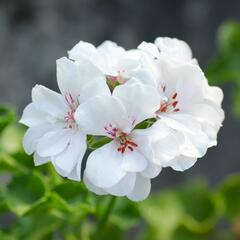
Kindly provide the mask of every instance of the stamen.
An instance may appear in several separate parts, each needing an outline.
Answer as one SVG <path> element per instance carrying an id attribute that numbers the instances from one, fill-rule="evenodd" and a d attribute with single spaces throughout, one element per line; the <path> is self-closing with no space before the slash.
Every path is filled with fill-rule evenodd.
<path id="1" fill-rule="evenodd" d="M 131 151 L 134 151 L 134 148 L 138 147 L 138 146 L 135 142 L 131 141 L 131 137 L 127 133 L 123 132 L 119 129 L 116 127 L 114 127 L 111 123 L 106 126 L 104 126 L 104 129 L 109 136 L 111 138 L 115 140 L 116 140 L 117 144 L 121 145 L 119 147 L 118 145 L 117 151 L 123 154 L 127 149 Z"/>
<path id="2" fill-rule="evenodd" d="M 177 93 L 174 93 L 172 97 L 172 99 L 176 99 L 177 95 Z"/>
<path id="3" fill-rule="evenodd" d="M 166 101 L 165 101 L 162 103 L 161 104 L 160 109 L 159 107 L 158 113 L 164 112 L 163 113 L 174 111 L 172 112 L 177 112 L 181 110 L 178 108 L 176 108 L 178 104 L 178 101 L 176 99 L 178 94 L 175 92 L 172 96 L 171 98 Z"/>
<path id="4" fill-rule="evenodd" d="M 176 101 L 172 103 L 172 106 L 175 108 L 178 103 L 178 101 Z"/>
<path id="5" fill-rule="evenodd" d="M 66 93 L 64 97 L 67 104 L 70 110 L 70 112 L 69 110 L 64 118 L 65 121 L 67 125 L 66 127 L 69 128 L 75 128 L 77 127 L 76 122 L 74 116 L 74 114 L 76 110 L 79 105 L 78 99 L 75 100 L 70 93 Z"/>

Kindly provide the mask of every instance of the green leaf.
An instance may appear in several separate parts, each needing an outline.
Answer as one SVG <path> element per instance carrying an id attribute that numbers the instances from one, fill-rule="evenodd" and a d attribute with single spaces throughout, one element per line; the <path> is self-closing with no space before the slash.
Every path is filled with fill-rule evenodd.
<path id="1" fill-rule="evenodd" d="M 15 121 L 16 117 L 15 111 L 11 108 L 6 106 L 0 106 L 0 134 L 4 128 L 9 125 Z"/>
<path id="2" fill-rule="evenodd" d="M 56 186 L 53 190 L 67 202 L 71 208 L 73 208 L 80 213 L 84 214 L 87 213 L 93 213 L 95 210 L 94 206 L 91 205 L 88 201 L 88 194 L 89 194 L 88 190 L 84 187 L 82 183 L 66 180 L 66 181 Z"/>
<path id="3" fill-rule="evenodd" d="M 182 219 L 181 223 L 192 232 L 199 233 L 203 233 L 208 232 L 215 227 L 219 219 L 222 214 L 223 204 L 222 200 L 219 195 L 211 192 L 203 181 L 196 181 L 189 184 L 179 190 L 179 197 L 183 210 L 184 215 Z"/>
<path id="4" fill-rule="evenodd" d="M 17 124 L 13 125 L 11 125 L 5 128 L 0 139 L 0 144 L 3 151 L 9 153 L 9 154 L 13 154 L 18 152 L 23 151 L 22 144 L 22 139 L 24 132 L 24 128 L 21 126 Z"/>
<path id="5" fill-rule="evenodd" d="M 211 192 L 206 185 L 198 181 L 193 181 L 192 183 L 178 189 L 174 189 L 171 191 L 165 191 L 160 194 L 153 194 L 146 200 L 139 204 L 139 211 L 149 227 L 147 232 L 143 234 L 143 239 L 171 240 L 175 231 L 181 226 L 187 229 L 191 233 L 195 235 L 201 234 L 200 235 L 209 233 L 214 229 L 222 213 L 222 198 L 217 194 Z"/>
<path id="6" fill-rule="evenodd" d="M 9 155 L 5 153 L 0 153 L 0 172 L 4 172 L 17 173 L 21 172 L 26 173 L 27 169 L 19 163 L 16 159 Z"/>
<path id="7" fill-rule="evenodd" d="M 152 119 L 148 119 L 136 125 L 134 129 L 145 129 L 150 127 L 156 122 L 156 118 L 150 118 Z"/>
<path id="8" fill-rule="evenodd" d="M 92 149 L 96 149 L 101 147 L 106 144 L 112 141 L 112 139 L 107 137 L 94 137 L 92 135 L 90 139 L 89 137 L 88 148 Z"/>
<path id="9" fill-rule="evenodd" d="M 141 217 L 138 209 L 136 203 L 135 203 L 131 201 L 126 198 L 118 198 L 115 205 L 112 213 L 110 217 L 111 223 L 115 225 L 121 229 L 121 230 L 126 231 L 130 229 L 140 223 L 140 221 Z"/>
<path id="10" fill-rule="evenodd" d="M 160 239 L 167 240 L 171 240 L 171 235 L 174 230 L 178 225 L 182 218 L 182 207 L 176 193 L 170 191 L 166 191 L 159 194 L 152 194 L 149 198 L 144 201 L 139 203 L 138 206 L 141 215 L 148 225 L 148 231 L 143 239 L 162 240 Z"/>
<path id="11" fill-rule="evenodd" d="M 219 28 L 218 35 L 218 41 L 219 49 L 222 53 L 226 53 L 230 52 L 240 51 L 240 23 L 236 21 L 232 20 L 226 22 Z"/>
<path id="12" fill-rule="evenodd" d="M 70 207 L 64 199 L 57 194 L 53 192 L 52 193 L 48 193 L 43 197 L 36 202 L 30 207 L 28 209 L 24 214 L 27 215 L 40 214 L 38 213 L 46 212 L 44 213 L 55 212 L 59 217 L 61 216 L 61 212 L 71 212 L 71 208 Z"/>
<path id="13" fill-rule="evenodd" d="M 212 238 L 209 238 L 210 234 L 200 233 L 196 233 L 192 232 L 187 228 L 184 226 L 179 226 L 174 232 L 171 239 L 174 240 L 200 240 L 204 239 L 205 240 L 209 239 L 209 240 Z"/>
<path id="14" fill-rule="evenodd" d="M 230 177 L 225 181 L 224 182 L 220 188 L 220 191 L 223 197 L 225 203 L 226 209 L 225 208 L 226 214 L 230 219 L 240 218 L 240 176 L 238 175 L 234 175 Z"/>
<path id="15" fill-rule="evenodd" d="M 211 83 L 217 84 L 221 84 L 225 82 L 229 82 L 230 81 L 238 84 L 240 81 L 240 23 L 233 21 L 227 21 L 219 28 L 218 35 L 218 41 L 219 53 L 215 60 L 213 60 L 210 64 L 207 69 L 207 75 Z"/>
<path id="16" fill-rule="evenodd" d="M 236 116 L 240 118 L 240 87 L 238 88 L 236 88 L 233 93 L 233 104 L 232 109 L 235 115 Z"/>
<path id="17" fill-rule="evenodd" d="M 44 196 L 46 187 L 40 175 L 35 172 L 33 172 L 26 175 L 20 174 L 22 175 L 16 175 L 12 176 L 12 180 L 11 181 L 3 191 L 3 195 L 5 198 L 6 202 L 9 206 L 10 210 L 17 214 L 21 216 L 22 215 L 31 208 L 31 206 L 41 198 Z"/>
<path id="18" fill-rule="evenodd" d="M 18 237 L 14 239 L 34 240 L 33 239 L 39 240 L 43 240 L 54 239 L 54 232 L 55 232 L 60 228 L 62 221 L 62 220 L 55 216 L 46 212 L 42 212 L 41 214 L 36 215 L 26 216 L 19 218 L 14 228 L 14 232 Z"/>

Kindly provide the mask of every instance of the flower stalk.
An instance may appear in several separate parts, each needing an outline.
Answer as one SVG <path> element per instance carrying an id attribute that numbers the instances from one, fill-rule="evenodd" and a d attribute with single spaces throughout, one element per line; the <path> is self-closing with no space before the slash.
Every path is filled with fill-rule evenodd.
<path id="1" fill-rule="evenodd" d="M 95 234 L 95 237 L 99 237 L 99 233 L 100 235 L 104 230 L 105 228 L 111 213 L 113 209 L 116 202 L 116 196 L 111 196 L 110 200 L 101 218 L 98 223 Z"/>

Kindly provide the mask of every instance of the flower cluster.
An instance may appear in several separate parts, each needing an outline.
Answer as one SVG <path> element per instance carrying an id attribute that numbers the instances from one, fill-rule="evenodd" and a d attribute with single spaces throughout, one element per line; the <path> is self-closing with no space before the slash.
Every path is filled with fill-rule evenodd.
<path id="1" fill-rule="evenodd" d="M 57 93 L 41 85 L 35 86 L 32 91 L 32 102 L 25 109 L 20 122 L 29 127 L 24 136 L 23 143 L 25 151 L 29 154 L 34 154 L 34 162 L 36 166 L 51 161 L 58 173 L 64 177 L 77 181 L 83 180 L 85 184 L 89 189 L 97 194 L 110 194 L 118 196 L 125 196 L 134 201 L 144 200 L 149 194 L 151 186 L 151 179 L 158 176 L 163 167 L 170 167 L 178 171 L 183 171 L 191 167 L 197 159 L 203 157 L 209 147 L 216 145 L 217 134 L 224 118 L 224 113 L 221 107 L 223 96 L 222 92 L 219 88 L 209 86 L 206 78 L 196 60 L 192 56 L 191 50 L 186 43 L 178 39 L 164 38 L 159 37 L 152 43 L 142 42 L 137 49 L 127 50 L 110 41 L 106 41 L 96 48 L 92 44 L 81 41 L 68 52 L 69 57 L 57 60 L 57 82 L 61 93 Z M 88 147 L 89 139 L 107 139 L 106 143 L 91 152 L 87 160 L 85 169 L 82 170 L 82 160 Z"/>

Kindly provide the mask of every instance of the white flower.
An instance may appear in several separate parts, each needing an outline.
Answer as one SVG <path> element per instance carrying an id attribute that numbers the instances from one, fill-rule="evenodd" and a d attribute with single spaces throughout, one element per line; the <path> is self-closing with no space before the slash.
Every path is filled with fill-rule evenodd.
<path id="1" fill-rule="evenodd" d="M 142 42 L 137 48 L 145 52 L 151 56 L 152 58 L 156 59 L 163 58 L 161 57 L 167 58 L 171 61 L 175 63 L 180 63 L 187 62 L 195 64 L 197 64 L 197 60 L 192 58 L 192 53 L 191 49 L 187 43 L 181 40 L 175 38 L 162 37 L 158 37 L 155 41 L 156 42 L 152 43 Z"/>
<path id="2" fill-rule="evenodd" d="M 34 159 L 35 165 L 40 165 L 45 163 L 51 161 L 58 173 L 63 176 L 71 179 L 80 181 L 81 167 L 82 159 L 87 147 L 86 144 L 86 136 L 76 123 L 74 114 L 79 105 L 80 105 L 88 99 L 97 94 L 110 95 L 108 87 L 102 79 L 102 75 L 97 68 L 88 61 L 84 61 L 80 63 L 74 63 L 66 58 L 62 58 L 57 61 L 57 79 L 61 94 L 54 92 L 49 89 L 39 85 L 35 86 L 32 91 L 32 102 L 25 109 L 20 122 L 29 127 L 24 137 L 23 142 L 25 151 L 29 154 L 34 153 Z"/>
<path id="3" fill-rule="evenodd" d="M 101 72 L 103 73 L 107 80 L 113 84 L 118 83 L 125 83 L 128 79 L 132 77 L 132 72 L 139 68 L 141 64 L 141 55 L 139 51 L 133 50 L 126 51 L 124 48 L 119 46 L 115 43 L 110 41 L 106 41 L 96 48 L 96 47 L 91 44 L 86 42 L 81 41 L 69 51 L 69 58 L 76 61 L 81 61 L 82 59 L 86 59 L 91 62 L 100 69 Z"/>
<path id="4" fill-rule="evenodd" d="M 80 105 L 75 114 L 76 121 L 81 128 L 85 130 L 87 134 L 98 136 L 106 136 L 113 140 L 111 142 L 97 149 L 91 153 L 87 161 L 85 172 L 85 182 L 89 189 L 99 194 L 111 194 L 119 196 L 127 196 L 131 199 L 137 201 L 142 200 L 147 197 L 150 191 L 150 178 L 156 177 L 159 174 L 161 167 L 154 166 L 151 162 L 152 152 L 149 139 L 150 130 L 146 129 L 134 129 L 135 126 L 146 119 L 153 117 L 159 106 L 159 95 L 154 87 L 146 85 L 134 83 L 119 86 L 115 88 L 111 97 L 105 96 L 98 96 Z M 163 131 L 160 135 L 165 133 Z"/>
<path id="5" fill-rule="evenodd" d="M 205 77 L 199 66 L 187 63 L 178 64 L 172 63 L 168 60 L 162 59 L 154 60 L 156 68 L 159 72 L 158 79 L 158 89 L 160 96 L 162 96 L 159 108 L 156 113 L 158 120 L 153 126 L 155 134 L 153 136 L 153 147 L 155 150 L 155 163 L 165 167 L 169 166 L 176 170 L 182 171 L 189 168 L 195 163 L 197 159 L 205 155 L 207 148 L 216 145 L 216 140 L 217 134 L 224 118 L 224 113 L 221 107 L 221 103 L 223 95 L 219 88 L 209 86 Z M 164 123 L 171 129 L 171 133 L 164 139 L 158 137 L 158 122 Z M 163 149 L 168 149 L 169 153 L 164 156 L 162 153 Z"/>

